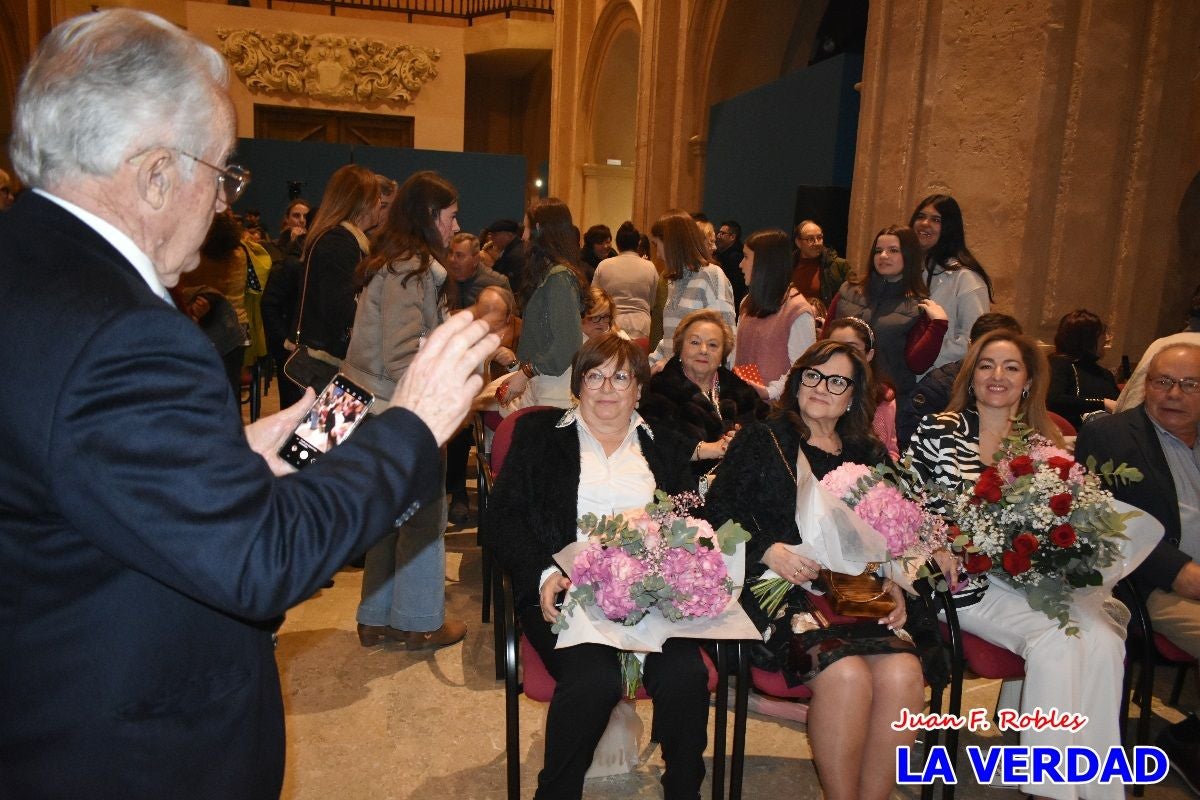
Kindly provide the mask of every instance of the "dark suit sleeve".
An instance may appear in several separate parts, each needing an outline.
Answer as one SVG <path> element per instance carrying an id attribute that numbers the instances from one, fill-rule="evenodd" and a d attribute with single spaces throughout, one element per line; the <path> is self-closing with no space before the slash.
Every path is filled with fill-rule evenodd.
<path id="1" fill-rule="evenodd" d="M 362 427 L 351 440 L 302 473 L 280 479 L 272 476 L 264 460 L 248 448 L 233 396 L 212 349 L 183 316 L 165 308 L 145 309 L 121 315 L 99 331 L 78 356 L 68 375 L 53 418 L 46 479 L 68 524 L 108 556 L 201 602 L 235 615 L 256 619 L 270 619 L 311 594 L 336 569 L 387 531 L 397 516 L 438 492 L 437 445 L 424 423 L 405 410 L 390 411 Z"/>
<path id="2" fill-rule="evenodd" d="M 1092 455 L 1100 465 L 1111 458 L 1116 464 L 1127 463 L 1142 470 L 1144 478 L 1141 483 L 1108 487 L 1116 498 L 1144 510 L 1157 517 L 1164 512 L 1156 507 L 1161 499 L 1152 484 L 1153 478 L 1146 464 L 1140 463 L 1138 450 L 1132 441 L 1132 433 L 1126 424 L 1127 417 L 1123 414 L 1093 422 L 1082 427 L 1076 440 L 1075 459 L 1083 464 Z M 1169 591 L 1176 576 L 1191 559 L 1164 535 L 1151 553 L 1133 573 L 1138 584 Z M 1141 413 L 1135 409 L 1125 414 Z M 1168 473 L 1165 480 L 1172 480 Z"/>

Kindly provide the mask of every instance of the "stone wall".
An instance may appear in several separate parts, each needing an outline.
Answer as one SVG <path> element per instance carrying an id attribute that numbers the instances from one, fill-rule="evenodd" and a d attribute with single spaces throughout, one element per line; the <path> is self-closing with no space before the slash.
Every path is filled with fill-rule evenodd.
<path id="1" fill-rule="evenodd" d="M 1197 170 L 1196 74 L 1200 65 L 1200 6 L 1189 0 L 1130 3 L 1119 0 L 995 0 L 873 0 L 871 7 L 851 214 L 851 258 L 859 264 L 874 230 L 891 222 L 906 222 L 916 199 L 935 190 L 955 195 L 964 210 L 969 244 L 996 282 L 996 307 L 1016 314 L 1033 334 L 1050 340 L 1061 314 L 1085 306 L 1105 318 L 1115 336 L 1113 355 L 1138 353 L 1154 337 L 1178 329 L 1184 304 L 1200 276 L 1183 272 L 1176 226 L 1183 193 Z"/>

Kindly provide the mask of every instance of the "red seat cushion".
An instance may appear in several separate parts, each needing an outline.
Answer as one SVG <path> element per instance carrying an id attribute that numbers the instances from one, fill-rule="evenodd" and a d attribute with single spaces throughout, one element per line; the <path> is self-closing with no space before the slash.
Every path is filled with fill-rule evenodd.
<path id="1" fill-rule="evenodd" d="M 812 692 L 805 684 L 793 687 L 787 685 L 782 672 L 765 670 L 755 667 L 751 667 L 751 681 L 754 687 L 763 693 L 781 698 L 807 699 L 812 697 Z"/>
<path id="2" fill-rule="evenodd" d="M 1160 633 L 1154 633 L 1154 640 L 1155 648 L 1162 657 L 1171 662 L 1178 663 L 1196 663 L 1196 659 L 1188 653 L 1178 647 L 1165 636 Z"/>
<path id="3" fill-rule="evenodd" d="M 1023 678 L 1025 674 L 1025 663 L 1023 658 L 1007 649 L 990 643 L 983 639 L 961 630 L 964 659 L 971 670 L 981 677 L 995 679 L 1010 679 Z M 948 628 L 944 622 L 940 623 L 944 637 L 948 638 Z"/>
<path id="4" fill-rule="evenodd" d="M 520 641 L 524 694 L 531 699 L 540 702 L 549 702 L 553 695 L 556 684 L 536 650 L 523 634 Z M 717 684 L 717 670 L 706 652 L 701 648 L 701 655 L 708 672 L 708 692 L 715 691 Z M 639 686 L 636 699 L 649 699 L 650 695 L 646 691 L 644 686 Z"/>
<path id="5" fill-rule="evenodd" d="M 498 411 L 488 410 L 482 412 L 482 421 L 484 426 L 488 429 L 494 432 L 499 426 L 503 419 Z"/>

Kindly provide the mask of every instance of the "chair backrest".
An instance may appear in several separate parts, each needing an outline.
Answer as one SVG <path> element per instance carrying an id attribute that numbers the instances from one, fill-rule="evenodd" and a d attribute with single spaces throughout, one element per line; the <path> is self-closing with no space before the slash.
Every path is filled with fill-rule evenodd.
<path id="1" fill-rule="evenodd" d="M 1061 416 L 1051 411 L 1047 411 L 1048 418 L 1058 427 L 1061 434 L 1065 437 L 1072 437 L 1077 435 L 1076 428 L 1067 420 Z"/>
<path id="2" fill-rule="evenodd" d="M 552 408 L 552 406 L 540 405 L 521 408 L 503 419 L 495 431 L 492 441 L 490 456 L 490 465 L 493 476 L 498 477 L 511 442 L 517 420 L 522 416 L 530 412 Z"/>

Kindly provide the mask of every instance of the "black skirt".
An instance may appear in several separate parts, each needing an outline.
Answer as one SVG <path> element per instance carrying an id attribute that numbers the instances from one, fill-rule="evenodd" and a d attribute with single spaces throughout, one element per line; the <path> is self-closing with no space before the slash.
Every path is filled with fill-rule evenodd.
<path id="1" fill-rule="evenodd" d="M 750 648 L 750 659 L 753 666 L 773 671 L 781 671 L 787 684 L 793 686 L 809 683 L 822 671 L 843 657 L 910 653 L 920 659 L 927 682 L 934 685 L 945 684 L 948 674 L 948 665 L 935 614 L 924 598 L 906 596 L 907 616 L 904 629 L 911 641 L 902 638 L 873 619 L 852 620 L 832 615 L 824 600 L 797 586 L 792 589 L 764 631 L 765 641 Z"/>

